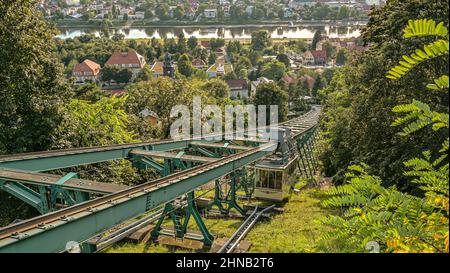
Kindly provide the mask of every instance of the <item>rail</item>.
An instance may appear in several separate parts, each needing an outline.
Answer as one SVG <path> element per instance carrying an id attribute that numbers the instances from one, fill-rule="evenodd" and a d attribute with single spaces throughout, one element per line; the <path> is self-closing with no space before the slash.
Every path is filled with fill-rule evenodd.
<path id="1" fill-rule="evenodd" d="M 239 243 L 247 234 L 258 221 L 263 214 L 269 211 L 275 207 L 275 205 L 273 205 L 258 213 L 258 206 L 256 206 L 253 212 L 230 238 L 219 250 L 218 253 L 232 253 Z"/>

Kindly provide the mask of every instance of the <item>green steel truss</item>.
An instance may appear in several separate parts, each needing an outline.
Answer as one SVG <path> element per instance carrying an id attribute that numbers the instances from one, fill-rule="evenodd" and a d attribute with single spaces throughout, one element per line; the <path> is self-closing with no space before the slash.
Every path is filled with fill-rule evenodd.
<path id="1" fill-rule="evenodd" d="M 68 241 L 85 242 L 93 236 L 110 228 L 126 220 L 131 219 L 162 205 L 166 206 L 164 212 L 151 234 L 154 239 L 161 235 L 169 235 L 187 239 L 187 225 L 190 218 L 194 218 L 202 234 L 198 239 L 203 241 L 206 246 L 211 245 L 214 238 L 208 231 L 196 207 L 194 192 L 197 188 L 211 181 L 216 181 L 215 198 L 209 207 L 217 206 L 223 214 L 228 214 L 232 208 L 244 215 L 244 212 L 236 203 L 236 192 L 241 188 L 250 196 L 254 189 L 253 177 L 244 170 L 245 166 L 274 152 L 274 149 L 264 149 L 260 147 L 274 146 L 274 143 L 264 144 L 258 141 L 246 141 L 245 144 L 260 148 L 242 147 L 230 142 L 220 145 L 203 144 L 196 140 L 183 140 L 181 141 L 164 141 L 56 151 L 37 154 L 30 154 L 8 157 L 0 157 L 0 168 L 6 168 L 39 172 L 108 161 L 119 159 L 130 159 L 137 168 L 153 168 L 161 174 L 163 178 L 132 188 L 91 200 L 86 192 L 64 189 L 64 183 L 77 175 L 72 173 L 61 178 L 54 186 L 37 186 L 37 192 L 23 185 L 20 181 L 0 181 L 0 188 L 10 193 L 31 205 L 42 213 L 50 213 L 0 230 L 0 252 L 63 252 Z M 295 138 L 303 173 L 311 178 L 318 165 L 317 155 L 319 150 L 317 139 L 320 135 L 315 127 Z M 218 159 L 204 165 L 200 162 L 183 157 L 183 152 L 172 158 L 156 159 L 149 156 L 132 154 L 132 150 L 152 151 L 188 151 Z M 163 221 L 169 215 L 174 225 L 174 230 L 171 234 L 160 228 Z M 181 210 L 175 208 L 174 200 L 183 195 L 187 195 L 187 205 Z M 218 180 L 227 175 L 228 191 L 224 193 Z M 56 203 L 69 207 L 56 211 Z M 12 234 L 11 230 L 22 230 Z M 42 223 L 36 226 L 32 223 Z"/>
<path id="2" fill-rule="evenodd" d="M 102 197 L 22 222 L 0 230 L 0 252 L 55 252 L 64 251 L 67 241 L 84 242 L 96 234 L 106 230 L 124 221 L 140 215 L 150 210 L 174 200 L 180 196 L 191 192 L 204 184 L 236 171 L 247 165 L 272 153 L 274 149 L 266 149 L 262 147 L 236 155 L 230 159 L 226 158 L 179 173 L 124 191 Z M 19 233 L 11 234 L 9 230 L 23 230 Z M 45 222 L 45 225 L 33 226 L 37 222 Z M 265 148 L 272 147 L 277 144 L 267 144 Z M 196 213 L 191 213 L 196 218 Z"/>

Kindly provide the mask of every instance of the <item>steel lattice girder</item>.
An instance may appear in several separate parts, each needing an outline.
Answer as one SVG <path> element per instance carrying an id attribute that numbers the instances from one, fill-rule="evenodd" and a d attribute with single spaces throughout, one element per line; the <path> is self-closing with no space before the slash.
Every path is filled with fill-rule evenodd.
<path id="1" fill-rule="evenodd" d="M 120 159 L 127 159 L 130 151 L 134 149 L 143 149 L 157 151 L 164 151 L 187 148 L 191 141 L 187 140 L 181 140 L 179 141 L 166 141 L 150 143 L 141 143 L 89 148 L 64 150 L 41 153 L 35 153 L 11 156 L 0 157 L 0 168 L 7 168 L 23 170 L 36 171 L 40 172 L 90 164 Z"/>
<path id="2" fill-rule="evenodd" d="M 227 158 L 155 181 L 121 192 L 103 197 L 20 223 L 5 228 L 0 230 L 0 252 L 59 252 L 65 250 L 66 243 L 70 241 L 83 242 L 98 233 L 114 226 L 126 220 L 140 215 L 154 208 L 171 201 L 180 196 L 194 190 L 200 186 L 232 172 L 248 164 L 264 157 L 274 152 L 276 144 L 271 143 L 251 151 L 240 154 L 231 159 Z M 11 234 L 11 230 L 17 230 L 25 229 L 23 233 Z M 43 226 L 36 227 L 33 223 L 43 223 L 47 223 Z"/>

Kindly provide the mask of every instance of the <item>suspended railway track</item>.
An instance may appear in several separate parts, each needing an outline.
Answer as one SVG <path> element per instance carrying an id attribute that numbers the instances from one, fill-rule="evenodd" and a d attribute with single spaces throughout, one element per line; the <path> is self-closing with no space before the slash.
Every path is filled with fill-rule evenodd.
<path id="1" fill-rule="evenodd" d="M 178 172 L 171 175 L 79 204 L 5 227 L 0 229 L 0 252 L 56 252 L 63 251 L 68 241 L 84 242 L 97 234 L 173 200 L 182 195 L 192 191 L 200 186 L 234 171 L 273 153 L 278 146 L 278 142 L 266 142 L 255 148 L 245 149 L 241 152 L 224 157 L 187 170 Z M 93 159 L 87 162 L 92 163 L 128 157 L 130 152 L 140 147 L 144 149 L 148 146 L 152 146 L 153 151 L 160 151 L 177 149 L 189 147 L 191 140 L 169 141 L 168 140 L 151 142 L 114 145 L 105 147 L 82 148 L 5 156 L 0 156 L 0 167 L 13 168 L 17 162 L 23 163 L 22 169 L 33 171 L 39 171 L 57 169 L 64 167 L 80 165 L 81 159 L 87 153 L 94 153 Z M 291 128 L 293 136 L 297 136 L 312 129 L 317 123 L 319 112 L 314 110 L 303 116 L 278 125 Z M 255 212 L 246 220 L 244 224 L 220 251 L 231 252 L 259 219 L 263 213 L 272 208 L 272 206 L 261 212 Z M 106 244 L 120 239 L 154 219 L 149 216 L 143 220 L 134 223 L 100 242 Z M 32 160 L 34 164 L 27 164 Z M 60 159 L 65 156 L 65 160 Z"/>

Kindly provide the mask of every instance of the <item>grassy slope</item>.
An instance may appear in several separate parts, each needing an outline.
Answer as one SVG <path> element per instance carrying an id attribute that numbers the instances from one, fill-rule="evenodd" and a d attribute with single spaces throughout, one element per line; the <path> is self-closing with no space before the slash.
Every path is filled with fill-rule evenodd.
<path id="1" fill-rule="evenodd" d="M 250 252 L 314 252 L 321 251 L 322 247 L 318 244 L 318 239 L 323 233 L 327 231 L 327 228 L 317 223 L 316 219 L 334 212 L 329 210 L 322 208 L 319 203 L 324 198 L 323 191 L 318 189 L 309 189 L 298 195 L 293 194 L 289 202 L 284 205 L 285 213 L 273 216 L 270 221 L 259 222 L 250 232 L 245 239 L 253 243 Z M 178 252 L 187 252 L 183 250 L 170 249 L 166 247 L 153 245 L 147 246 L 143 244 L 121 243 L 107 250 L 107 252 L 132 253 L 138 253 L 147 252 L 151 253 Z M 206 219 L 205 222 L 211 233 L 218 237 L 231 236 L 241 224 L 242 220 Z M 194 221 L 191 221 L 190 226 L 195 229 Z"/>

